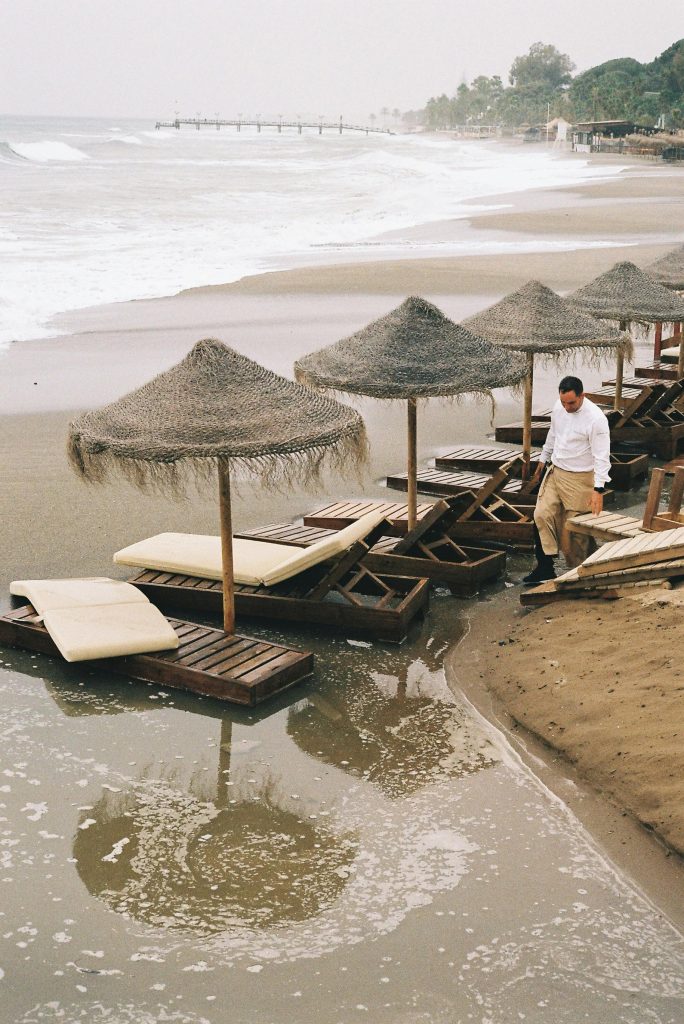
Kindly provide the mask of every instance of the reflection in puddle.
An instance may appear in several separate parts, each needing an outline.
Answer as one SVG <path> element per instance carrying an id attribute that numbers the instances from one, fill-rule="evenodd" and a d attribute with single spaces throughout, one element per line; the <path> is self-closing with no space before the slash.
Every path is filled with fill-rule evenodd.
<path id="1" fill-rule="evenodd" d="M 106 792 L 92 809 L 82 813 L 74 843 L 74 855 L 80 877 L 90 892 L 102 899 L 113 911 L 157 927 L 186 930 L 205 936 L 234 928 L 261 928 L 310 918 L 332 904 L 345 884 L 357 848 L 353 834 L 335 835 L 330 827 L 306 820 L 280 805 L 276 786 L 269 781 L 247 800 L 231 799 L 224 808 L 178 792 L 163 781 L 155 781 L 124 795 Z"/>
<path id="2" fill-rule="evenodd" d="M 478 727 L 443 693 L 443 673 L 431 671 L 418 659 L 399 677 L 376 672 L 354 676 L 323 695 L 311 694 L 306 703 L 295 706 L 289 711 L 287 729 L 299 748 L 321 762 L 339 767 L 378 786 L 387 797 L 395 798 L 409 794 L 441 779 L 468 774 L 492 764 L 494 759 L 492 748 Z"/>

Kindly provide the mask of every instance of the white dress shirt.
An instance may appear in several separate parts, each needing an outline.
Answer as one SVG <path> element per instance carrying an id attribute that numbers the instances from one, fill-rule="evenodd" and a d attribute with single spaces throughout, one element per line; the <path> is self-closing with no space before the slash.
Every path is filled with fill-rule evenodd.
<path id="1" fill-rule="evenodd" d="M 608 421 L 603 411 L 585 396 L 577 412 L 568 413 L 558 399 L 552 410 L 550 428 L 540 456 L 540 461 L 545 464 L 550 460 L 557 468 L 571 472 L 594 472 L 594 487 L 603 487 L 610 478 L 610 434 Z"/>

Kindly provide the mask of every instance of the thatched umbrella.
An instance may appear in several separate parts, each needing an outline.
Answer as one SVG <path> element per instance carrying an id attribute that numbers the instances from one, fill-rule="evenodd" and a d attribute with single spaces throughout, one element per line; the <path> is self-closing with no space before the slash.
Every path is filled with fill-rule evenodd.
<path id="1" fill-rule="evenodd" d="M 525 368 L 522 359 L 512 358 L 450 320 L 432 304 L 420 298 L 411 297 L 387 315 L 371 323 L 353 335 L 305 357 L 295 363 L 295 377 L 301 382 L 315 387 L 385 399 L 404 399 L 408 406 L 408 529 L 416 525 L 417 491 L 416 413 L 418 398 L 477 393 L 491 396 L 491 389 L 519 383 L 523 379 Z"/>
<path id="2" fill-rule="evenodd" d="M 598 319 L 619 321 L 620 331 L 626 331 L 632 322 L 645 325 L 660 322 L 675 322 L 684 319 L 684 300 L 657 282 L 629 261 L 617 262 L 609 271 L 600 275 L 587 285 L 572 293 L 568 298 L 574 305 Z M 619 360 L 616 381 L 615 408 L 621 399 L 622 377 L 622 361 Z M 680 351 L 680 375 L 683 370 Z"/>
<path id="3" fill-rule="evenodd" d="M 677 247 L 644 268 L 644 272 L 659 284 L 666 288 L 684 294 L 684 245 Z M 653 357 L 657 359 L 660 355 L 662 336 L 662 322 L 656 322 L 656 344 Z M 684 348 L 680 338 L 680 347 L 678 365 L 679 376 L 684 375 Z M 674 322 L 679 324 L 678 330 L 680 337 L 684 328 L 684 323 L 680 320 Z"/>
<path id="4" fill-rule="evenodd" d="M 272 486 L 291 481 L 306 482 L 316 478 L 325 462 L 341 470 L 366 458 L 367 441 L 363 421 L 356 411 L 278 375 L 214 339 L 199 341 L 181 362 L 112 404 L 84 414 L 70 425 L 68 447 L 71 464 L 86 480 L 100 482 L 112 471 L 119 472 L 143 489 L 147 487 L 178 491 L 188 474 L 204 479 L 212 477 L 214 464 L 218 466 L 223 574 L 224 630 L 231 634 L 235 626 L 230 498 L 230 472 L 232 464 Z"/>
<path id="5" fill-rule="evenodd" d="M 535 355 L 557 360 L 563 352 L 572 349 L 587 349 L 595 354 L 608 351 L 632 351 L 629 337 L 607 326 L 600 327 L 592 316 L 583 314 L 552 290 L 537 281 L 530 281 L 492 306 L 464 321 L 465 326 L 496 344 L 526 354 L 526 372 L 524 400 L 523 439 L 524 478 L 529 477 L 534 361 Z"/>
<path id="6" fill-rule="evenodd" d="M 684 291 L 684 245 L 680 245 L 644 268 L 644 273 L 662 286 L 675 291 Z"/>

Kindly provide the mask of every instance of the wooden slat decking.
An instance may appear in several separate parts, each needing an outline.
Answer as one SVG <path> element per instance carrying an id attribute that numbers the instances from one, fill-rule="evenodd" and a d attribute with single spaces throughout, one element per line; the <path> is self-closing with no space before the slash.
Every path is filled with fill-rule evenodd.
<path id="1" fill-rule="evenodd" d="M 568 521 L 567 527 L 570 532 L 590 536 L 597 540 L 604 541 L 611 541 L 621 538 L 632 537 L 643 532 L 641 520 L 618 513 L 604 512 L 597 515 L 590 513 L 586 513 L 576 516 Z"/>
<path id="2" fill-rule="evenodd" d="M 173 618 L 168 619 L 180 639 L 180 647 L 172 651 L 95 660 L 79 664 L 83 667 L 122 674 L 134 679 L 188 691 L 235 703 L 252 706 L 306 678 L 313 672 L 313 655 L 268 642 L 237 635 L 227 635 L 223 631 Z M 48 632 L 30 604 L 0 616 L 0 643 L 61 657 Z"/>
<path id="3" fill-rule="evenodd" d="M 408 507 L 406 503 L 396 502 L 385 502 L 367 499 L 357 499 L 332 503 L 303 517 L 303 525 L 338 530 L 350 525 L 367 513 L 373 511 L 381 511 L 399 537 L 406 532 L 408 523 Z M 418 503 L 416 516 L 419 521 L 432 510 L 434 502 Z"/>

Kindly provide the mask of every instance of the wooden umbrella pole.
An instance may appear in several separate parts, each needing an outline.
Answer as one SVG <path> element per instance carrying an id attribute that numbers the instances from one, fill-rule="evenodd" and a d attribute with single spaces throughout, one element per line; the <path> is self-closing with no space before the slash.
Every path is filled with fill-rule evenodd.
<path id="1" fill-rule="evenodd" d="M 680 323 L 680 334 L 677 376 L 681 379 L 684 375 L 684 337 L 681 332 L 682 325 Z"/>
<path id="2" fill-rule="evenodd" d="M 222 564 L 223 604 L 223 615 L 224 631 L 229 634 L 234 633 L 235 627 L 234 581 L 233 568 L 232 527 L 230 491 L 230 461 L 226 458 L 220 458 L 218 462 L 220 517 Z"/>
<path id="3" fill-rule="evenodd" d="M 408 455 L 407 478 L 408 500 L 408 531 L 413 530 L 417 524 L 417 399 L 413 397 L 408 399 Z"/>
<path id="4" fill-rule="evenodd" d="M 622 391 L 624 371 L 624 349 L 620 348 L 618 352 L 616 370 L 616 377 L 614 403 L 614 409 L 620 409 L 622 402 Z M 620 332 L 626 332 L 628 328 L 628 324 L 626 320 L 620 320 L 619 326 Z"/>
<path id="5" fill-rule="evenodd" d="M 534 353 L 528 350 L 526 354 L 527 366 L 527 372 L 524 383 L 523 437 L 523 480 L 529 479 L 530 473 L 531 451 L 532 415 L 533 378 L 534 368 Z"/>
<path id="6" fill-rule="evenodd" d="M 654 345 L 654 350 L 653 354 L 654 360 L 659 360 L 660 358 L 662 346 L 662 340 L 663 322 L 656 322 L 655 326 Z"/>

